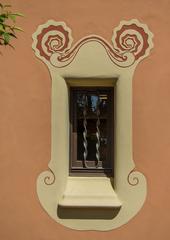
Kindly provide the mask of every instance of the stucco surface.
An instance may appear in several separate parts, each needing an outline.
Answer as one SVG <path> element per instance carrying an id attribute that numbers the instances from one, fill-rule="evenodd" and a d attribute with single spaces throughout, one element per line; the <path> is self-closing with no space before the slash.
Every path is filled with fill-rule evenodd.
<path id="1" fill-rule="evenodd" d="M 94 0 L 79 1 L 57 0 L 41 1 L 9 0 L 8 3 L 13 5 L 13 8 L 25 14 L 24 18 L 18 20 L 18 24 L 24 29 L 24 33 L 18 34 L 18 39 L 14 43 L 16 49 L 0 49 L 4 55 L 0 55 L 0 170 L 0 239 L 7 240 L 54 240 L 78 239 L 99 240 L 111 239 L 122 240 L 127 239 L 156 240 L 161 239 L 168 240 L 170 236 L 169 228 L 170 218 L 170 185 L 169 181 L 170 155 L 170 110 L 169 106 L 170 96 L 170 49 L 169 45 L 170 33 L 170 0 L 119 1 L 111 0 L 104 1 Z M 36 192 L 36 179 L 39 173 L 46 169 L 50 158 L 50 118 L 51 108 L 50 104 L 51 82 L 46 66 L 36 58 L 31 48 L 32 41 L 31 36 L 38 26 L 50 19 L 65 21 L 73 30 L 73 37 L 75 41 L 92 33 L 98 34 L 110 41 L 112 30 L 122 19 L 126 20 L 136 18 L 141 22 L 146 23 L 154 34 L 154 49 L 149 57 L 140 63 L 135 73 L 133 83 L 133 152 L 134 160 L 138 169 L 146 175 L 148 183 L 148 195 L 144 206 L 137 216 L 124 226 L 115 230 L 107 232 L 84 231 L 76 231 L 68 229 L 54 222 L 40 206 Z"/>

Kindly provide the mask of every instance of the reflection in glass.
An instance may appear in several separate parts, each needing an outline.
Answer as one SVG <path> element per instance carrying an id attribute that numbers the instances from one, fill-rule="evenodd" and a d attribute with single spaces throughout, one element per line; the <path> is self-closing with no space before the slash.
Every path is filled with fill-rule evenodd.
<path id="1" fill-rule="evenodd" d="M 77 159 L 80 160 L 95 161 L 93 162 L 100 161 L 100 167 L 104 167 L 105 160 L 107 157 L 108 152 L 107 145 L 108 140 L 107 138 L 108 120 L 107 122 L 108 114 L 108 93 L 104 90 L 99 90 L 97 91 L 92 91 L 84 92 L 86 91 L 77 92 L 75 97 L 76 101 L 77 109 L 77 148 Z M 93 165 L 96 166 L 96 164 Z"/>

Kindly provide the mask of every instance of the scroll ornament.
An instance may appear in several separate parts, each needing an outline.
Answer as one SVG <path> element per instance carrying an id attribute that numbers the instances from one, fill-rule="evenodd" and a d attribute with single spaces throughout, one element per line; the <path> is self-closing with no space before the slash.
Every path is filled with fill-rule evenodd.
<path id="1" fill-rule="evenodd" d="M 70 64 L 74 59 L 76 55 L 80 49 L 83 45 L 89 42 L 95 41 L 100 43 L 105 49 L 111 61 L 118 66 L 126 68 L 132 66 L 135 62 L 139 62 L 141 60 L 145 57 L 149 55 L 150 50 L 153 46 L 152 41 L 152 34 L 148 28 L 145 24 L 142 24 L 137 20 L 134 19 L 129 21 L 121 21 L 118 27 L 114 28 L 112 39 L 112 45 L 100 36 L 94 35 L 87 36 L 81 39 L 73 45 L 73 40 L 70 28 L 63 22 L 56 22 L 50 19 L 46 24 L 40 25 L 34 35 L 34 39 L 33 48 L 39 58 L 46 62 L 50 62 L 54 66 L 58 68 L 62 68 Z"/>

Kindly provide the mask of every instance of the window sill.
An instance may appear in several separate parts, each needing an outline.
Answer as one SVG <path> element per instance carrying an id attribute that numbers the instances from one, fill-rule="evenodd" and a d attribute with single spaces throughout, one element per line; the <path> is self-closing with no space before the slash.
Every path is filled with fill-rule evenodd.
<path id="1" fill-rule="evenodd" d="M 111 182 L 111 179 L 106 177 L 68 177 L 66 188 L 62 197 L 60 201 L 59 202 L 59 206 L 62 207 L 74 208 L 79 207 L 85 208 L 83 207 L 112 208 L 120 208 L 122 204 L 121 203 L 113 189 Z"/>

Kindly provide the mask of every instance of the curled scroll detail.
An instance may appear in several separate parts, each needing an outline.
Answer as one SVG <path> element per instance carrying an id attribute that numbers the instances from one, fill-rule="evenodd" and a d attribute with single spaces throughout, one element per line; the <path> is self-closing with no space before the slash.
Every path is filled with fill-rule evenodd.
<path id="1" fill-rule="evenodd" d="M 47 172 L 47 174 L 44 178 L 44 182 L 46 185 L 50 185 L 54 184 L 55 180 L 55 174 L 54 173 L 50 168 Z"/>
<path id="2" fill-rule="evenodd" d="M 81 39 L 76 43 L 72 46 L 73 38 L 72 40 L 71 29 L 63 22 L 57 22 L 50 20 L 45 24 L 39 26 L 38 30 L 33 37 L 34 39 L 33 47 L 39 57 L 43 60 L 50 62 L 54 66 L 60 68 L 65 67 L 71 63 L 74 59 L 81 47 L 85 44 L 89 42 L 98 42 L 105 48 L 106 52 L 111 60 L 114 64 L 120 67 L 129 67 L 133 65 L 136 61 L 143 58 L 148 55 L 149 51 L 153 47 L 152 40 L 152 35 L 147 26 L 134 19 L 129 21 L 122 21 L 117 28 L 114 29 L 112 40 L 113 46 L 100 36 L 94 35 L 87 36 Z"/>
<path id="3" fill-rule="evenodd" d="M 139 184 L 139 175 L 137 171 L 132 170 L 128 175 L 127 179 L 128 183 L 132 186 L 135 186 Z"/>

